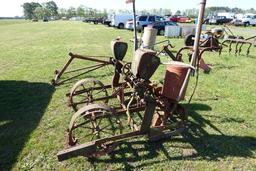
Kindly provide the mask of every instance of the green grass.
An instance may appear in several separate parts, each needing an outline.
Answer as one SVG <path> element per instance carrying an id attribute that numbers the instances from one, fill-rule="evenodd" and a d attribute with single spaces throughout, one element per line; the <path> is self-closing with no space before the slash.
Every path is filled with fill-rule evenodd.
<path id="1" fill-rule="evenodd" d="M 28 22 L 0 21 L 0 136 L 0 170 L 120 170 L 226 170 L 256 170 L 256 88 L 255 70 L 256 60 L 256 48 L 252 48 L 250 56 L 228 54 L 225 49 L 221 57 L 216 53 L 205 53 L 204 60 L 212 65 L 212 71 L 208 75 L 200 71 L 199 84 L 191 104 L 184 102 L 184 106 L 189 110 L 190 118 L 190 125 L 188 130 L 181 136 L 155 143 L 148 143 L 144 138 L 132 139 L 123 143 L 116 149 L 114 158 L 107 156 L 91 161 L 81 157 L 76 158 L 63 162 L 58 162 L 56 155 L 58 151 L 64 148 L 64 135 L 71 117 L 74 112 L 66 106 L 66 99 L 65 95 L 70 89 L 72 84 L 60 86 L 55 89 L 48 83 L 53 77 L 53 71 L 62 67 L 68 58 L 68 52 L 91 55 L 111 55 L 110 41 L 119 36 L 129 43 L 129 49 L 125 60 L 130 61 L 132 57 L 132 45 L 129 41 L 133 32 L 105 27 L 101 25 L 94 25 L 77 22 L 60 21 L 44 23 L 40 22 L 36 23 Z M 111 68 L 88 74 L 86 77 L 95 77 L 105 83 L 111 83 Z M 246 36 L 255 35 L 255 28 L 231 27 L 236 33 Z M 162 80 L 164 76 L 164 66 L 161 66 L 152 79 Z M 171 39 L 176 51 L 183 45 L 183 39 Z M 195 84 L 195 78 L 192 78 L 187 93 L 187 100 Z M 85 66 L 86 62 L 75 64 Z M 162 36 L 157 40 L 164 40 Z"/>
<path id="2" fill-rule="evenodd" d="M 0 25 L 5 25 L 3 26 L 18 24 L 22 24 L 27 23 L 32 21 L 20 19 L 11 19 L 13 20 L 5 19 L 1 19 L 0 21 Z"/>

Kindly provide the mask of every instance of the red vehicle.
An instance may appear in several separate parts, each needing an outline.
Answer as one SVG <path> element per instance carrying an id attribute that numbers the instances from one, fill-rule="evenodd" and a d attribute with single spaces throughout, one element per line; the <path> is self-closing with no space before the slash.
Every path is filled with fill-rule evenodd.
<path id="1" fill-rule="evenodd" d="M 182 16 L 177 16 L 175 15 L 169 18 L 169 20 L 173 22 L 185 23 L 189 23 L 192 22 L 190 18 Z"/>
<path id="2" fill-rule="evenodd" d="M 176 15 L 172 16 L 168 19 L 173 22 L 178 22 L 179 19 L 178 16 L 174 16 Z"/>

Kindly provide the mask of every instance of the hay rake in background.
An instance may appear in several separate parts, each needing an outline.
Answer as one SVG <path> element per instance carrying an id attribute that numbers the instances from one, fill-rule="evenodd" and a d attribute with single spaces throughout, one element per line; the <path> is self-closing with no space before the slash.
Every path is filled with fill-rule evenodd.
<path id="1" fill-rule="evenodd" d="M 241 37 L 233 38 L 229 38 L 225 39 L 222 43 L 222 46 L 230 47 L 229 48 L 228 50 L 230 54 L 232 50 L 232 45 L 235 44 L 235 55 L 240 55 L 242 51 L 243 46 L 248 45 L 246 52 L 247 57 L 250 53 L 250 50 L 252 46 L 256 46 L 256 36 L 253 36 L 245 39 Z M 220 53 L 221 55 L 221 50 Z"/>
<path id="2" fill-rule="evenodd" d="M 228 52 L 231 53 L 232 49 L 232 45 L 235 45 L 235 55 L 240 55 L 242 51 L 243 46 L 247 45 L 248 46 L 246 51 L 246 55 L 248 56 L 250 52 L 250 50 L 252 46 L 256 46 L 256 36 L 248 37 L 250 38 L 245 38 L 242 36 L 236 36 L 227 25 L 224 25 L 226 33 L 226 35 L 223 42 L 220 44 L 224 47 L 228 47 Z M 222 48 L 219 52 L 220 55 L 222 51 Z"/>

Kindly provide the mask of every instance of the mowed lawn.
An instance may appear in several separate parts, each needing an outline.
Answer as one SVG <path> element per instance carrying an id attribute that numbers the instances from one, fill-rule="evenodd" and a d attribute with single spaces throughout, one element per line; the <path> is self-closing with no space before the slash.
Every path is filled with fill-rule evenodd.
<path id="1" fill-rule="evenodd" d="M 233 52 L 229 55 L 226 48 L 221 56 L 216 53 L 205 53 L 204 58 L 207 63 L 211 64 L 212 70 L 209 74 L 199 73 L 199 83 L 192 102 L 187 104 L 195 84 L 195 77 L 191 79 L 187 94 L 187 100 L 183 102 L 189 113 L 189 128 L 180 136 L 154 143 L 150 143 L 144 138 L 134 138 L 119 145 L 112 156 L 105 156 L 95 160 L 91 160 L 81 157 L 58 163 L 56 153 L 64 148 L 64 136 L 73 112 L 66 104 L 67 99 L 65 95 L 71 88 L 72 84 L 63 85 L 55 88 L 48 83 L 54 76 L 53 71 L 61 68 L 67 60 L 69 51 L 86 55 L 111 55 L 110 41 L 119 36 L 125 41 L 129 42 L 129 50 L 124 60 L 131 61 L 132 57 L 132 43 L 128 41 L 133 35 L 131 31 L 114 29 L 100 25 L 87 24 L 80 22 L 59 21 L 45 23 L 41 22 L 35 23 L 24 21 L 0 21 L 0 170 L 131 170 L 256 170 L 256 56 L 256 48 L 252 47 L 250 54 L 247 58 L 245 47 L 241 56 L 235 56 Z M 109 67 L 86 75 L 80 78 L 94 77 L 106 84 L 111 83 L 113 67 Z M 248 37 L 256 34 L 256 28 L 232 27 L 235 34 L 241 34 Z M 152 78 L 157 81 L 163 80 L 165 66 L 161 66 Z M 170 39 L 176 51 L 183 46 L 183 39 Z M 81 66 L 89 65 L 82 61 L 75 64 Z M 158 37 L 158 41 L 166 39 L 163 37 Z"/>

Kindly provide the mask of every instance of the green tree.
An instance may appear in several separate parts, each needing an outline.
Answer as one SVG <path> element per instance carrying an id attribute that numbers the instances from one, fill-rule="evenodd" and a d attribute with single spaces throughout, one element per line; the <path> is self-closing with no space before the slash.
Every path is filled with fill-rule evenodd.
<path id="1" fill-rule="evenodd" d="M 83 6 L 79 6 L 76 10 L 76 12 L 77 16 L 81 17 L 85 17 L 85 8 Z"/>
<path id="2" fill-rule="evenodd" d="M 163 9 L 163 15 L 170 15 L 168 16 L 172 15 L 171 9 Z"/>
<path id="3" fill-rule="evenodd" d="M 76 15 L 76 9 L 74 7 L 70 7 L 67 11 L 67 17 L 69 18 L 77 16 Z"/>
<path id="4" fill-rule="evenodd" d="M 47 11 L 49 11 L 50 16 L 52 16 L 53 17 L 58 15 L 58 8 L 57 4 L 53 1 L 48 1 L 50 2 L 46 2 L 44 6 Z"/>
<path id="5" fill-rule="evenodd" d="M 64 8 L 60 8 L 58 11 L 58 15 L 60 18 L 65 17 L 67 17 L 67 10 Z"/>
<path id="6" fill-rule="evenodd" d="M 37 19 L 42 19 L 44 16 L 44 11 L 43 7 L 38 7 L 34 10 L 34 14 L 36 18 Z"/>
<path id="7" fill-rule="evenodd" d="M 181 15 L 181 11 L 179 10 L 177 10 L 175 14 L 176 15 Z"/>
<path id="8" fill-rule="evenodd" d="M 190 9 L 185 10 L 185 14 L 187 17 L 194 18 L 198 16 L 198 10 L 194 8 Z"/>
<path id="9" fill-rule="evenodd" d="M 247 13 L 256 13 L 256 10 L 253 8 L 248 9 L 250 10 L 246 10 Z"/>
<path id="10" fill-rule="evenodd" d="M 22 5 L 24 13 L 25 20 L 26 19 L 32 19 L 37 17 L 34 15 L 34 10 L 38 7 L 43 7 L 38 3 L 33 2 L 29 3 L 25 3 Z"/>

